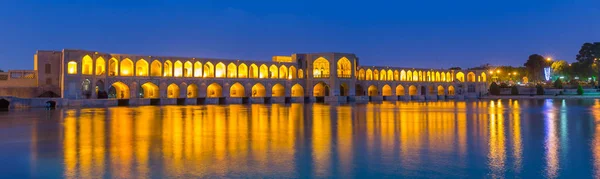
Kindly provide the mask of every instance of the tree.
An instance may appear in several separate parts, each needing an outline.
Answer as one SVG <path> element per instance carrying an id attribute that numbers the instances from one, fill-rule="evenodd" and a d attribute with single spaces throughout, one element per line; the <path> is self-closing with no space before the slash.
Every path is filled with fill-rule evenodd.
<path id="1" fill-rule="evenodd" d="M 540 80 L 543 68 L 546 67 L 547 64 L 544 57 L 540 55 L 536 54 L 532 54 L 534 55 L 530 55 L 527 61 L 524 65 L 527 69 L 528 72 L 533 80 Z"/>
<path id="2" fill-rule="evenodd" d="M 494 82 L 492 82 L 489 89 L 490 90 L 490 94 L 495 95 L 499 95 L 500 93 L 500 87 Z"/>
<path id="3" fill-rule="evenodd" d="M 580 85 L 578 85 L 577 92 L 578 95 L 583 95 L 584 92 L 582 86 Z"/>
<path id="4" fill-rule="evenodd" d="M 556 80 L 553 85 L 554 88 L 561 89 L 563 88 L 562 80 L 560 78 Z"/>
<path id="5" fill-rule="evenodd" d="M 593 43 L 584 43 L 581 48 L 579 52 L 576 57 L 576 59 L 578 62 L 585 63 L 593 63 L 595 59 L 596 59 L 600 58 L 600 42 L 595 42 Z"/>
<path id="6" fill-rule="evenodd" d="M 560 60 L 551 64 L 552 73 L 557 74 L 561 76 L 568 76 L 569 70 L 569 65 L 566 61 L 562 60 Z"/>

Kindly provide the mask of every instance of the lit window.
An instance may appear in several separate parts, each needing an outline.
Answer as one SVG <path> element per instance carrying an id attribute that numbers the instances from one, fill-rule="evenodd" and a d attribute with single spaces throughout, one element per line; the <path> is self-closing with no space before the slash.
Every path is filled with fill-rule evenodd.
<path id="1" fill-rule="evenodd" d="M 77 74 L 77 62 L 71 61 L 72 62 L 68 62 L 68 74 Z"/>

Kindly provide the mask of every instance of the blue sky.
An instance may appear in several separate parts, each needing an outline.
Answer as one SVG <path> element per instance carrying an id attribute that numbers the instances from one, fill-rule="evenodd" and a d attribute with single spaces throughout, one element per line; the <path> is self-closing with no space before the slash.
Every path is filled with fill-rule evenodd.
<path id="1" fill-rule="evenodd" d="M 405 67 L 448 68 L 452 66 L 471 67 L 486 63 L 497 65 L 522 65 L 530 54 L 536 53 L 573 61 L 581 45 L 585 42 L 600 41 L 600 0 L 520 0 L 472 0 L 460 1 L 440 0 L 418 1 L 264 1 L 161 1 L 157 0 L 139 1 L 82 1 L 72 2 L 65 0 L 42 1 L 28 0 L 0 1 L 0 60 L 3 64 L 0 69 L 33 69 L 33 55 L 36 50 L 85 49 L 113 53 L 202 57 L 260 60 L 270 60 L 271 56 L 313 52 L 340 52 L 355 53 L 361 60 L 361 65 L 401 66 Z"/>

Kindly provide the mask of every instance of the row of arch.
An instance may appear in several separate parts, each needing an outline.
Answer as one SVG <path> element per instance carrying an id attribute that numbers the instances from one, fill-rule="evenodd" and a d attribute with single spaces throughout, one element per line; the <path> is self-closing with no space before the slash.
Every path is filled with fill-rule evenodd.
<path id="1" fill-rule="evenodd" d="M 457 72 L 454 76 L 454 72 L 425 71 L 411 70 L 406 71 L 401 69 L 401 71 L 388 69 L 388 70 L 380 69 L 382 70 L 373 70 L 369 69 L 365 70 L 361 68 L 358 72 L 358 80 L 364 80 L 387 81 L 412 81 L 435 82 L 452 82 L 456 80 L 460 82 L 465 82 L 465 76 L 463 72 Z M 474 72 L 469 72 L 467 75 L 467 82 L 486 82 L 486 75 L 483 71 L 477 78 Z"/>
<path id="2" fill-rule="evenodd" d="M 247 95 L 245 87 L 239 83 L 234 83 L 230 88 L 228 96 L 223 95 L 223 87 L 217 83 L 212 83 L 206 87 L 206 97 L 212 98 L 225 97 L 267 97 L 267 92 L 265 87 L 263 84 L 259 83 L 254 84 L 251 89 L 251 93 Z M 181 86 L 173 83 L 167 86 L 166 93 L 166 98 L 196 98 L 200 96 L 198 94 L 199 88 L 196 84 L 192 84 L 185 86 Z M 132 97 L 129 95 L 130 89 L 128 85 L 122 82 L 115 82 L 110 87 L 108 91 L 108 98 L 128 99 Z M 147 82 L 140 85 L 140 89 L 138 91 L 139 98 L 161 98 L 159 86 L 151 82 Z M 271 95 L 268 97 L 285 97 L 285 87 L 278 83 L 271 87 Z M 292 97 L 304 97 L 304 89 L 299 83 L 292 86 L 290 93 Z M 184 92 L 181 88 L 186 88 Z"/>
<path id="3" fill-rule="evenodd" d="M 98 57 L 94 63 L 91 56 L 87 55 L 82 58 L 81 69 L 76 61 L 70 61 L 67 65 L 67 74 L 78 74 L 80 68 L 82 75 L 92 75 L 94 74 L 99 76 L 107 74 L 110 76 L 143 76 L 166 77 L 192 77 L 215 78 L 240 78 L 289 79 L 304 78 L 304 73 L 302 69 L 298 69 L 294 66 L 287 67 L 286 65 L 282 65 L 278 66 L 274 64 L 267 66 L 265 63 L 259 66 L 253 63 L 248 66 L 244 62 L 237 65 L 232 62 L 227 65 L 220 61 L 215 65 L 208 61 L 204 63 L 198 61 L 194 62 L 188 61 L 183 62 L 178 60 L 174 62 L 167 60 L 163 62 L 155 60 L 150 63 L 143 59 L 139 59 L 134 63 L 131 59 L 127 58 L 120 61 L 115 58 L 112 58 L 108 61 L 108 65 L 103 57 Z"/>
<path id="4" fill-rule="evenodd" d="M 446 88 L 448 89 L 447 94 L 444 87 L 445 86 L 440 85 L 436 86 L 438 87 L 431 86 L 425 87 L 426 86 L 421 86 L 421 91 L 420 95 L 424 95 L 428 94 L 433 95 L 447 95 L 451 96 L 455 95 L 455 90 L 454 86 L 451 85 Z M 374 85 L 369 86 L 367 90 L 368 90 L 368 96 L 392 96 L 392 88 L 391 86 L 386 84 L 381 89 L 381 91 Z M 419 95 L 419 92 L 417 87 L 413 85 L 408 86 L 408 90 L 402 85 L 397 85 L 395 89 L 395 92 L 396 96 L 402 96 L 407 94 L 411 96 L 415 95 Z"/>

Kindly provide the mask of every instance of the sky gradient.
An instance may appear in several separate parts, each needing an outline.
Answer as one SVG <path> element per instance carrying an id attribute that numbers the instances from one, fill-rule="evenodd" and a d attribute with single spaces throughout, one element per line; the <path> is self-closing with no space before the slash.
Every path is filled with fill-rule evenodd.
<path id="1" fill-rule="evenodd" d="M 523 65 L 529 55 L 535 53 L 573 62 L 579 49 L 584 42 L 600 41 L 600 0 L 526 0 L 477 0 L 455 1 L 441 0 L 419 1 L 273 1 L 180 1 L 175 2 L 154 0 L 142 1 L 81 1 L 73 4 L 65 0 L 20 0 L 15 1 L 0 1 L 0 53 L 1 69 L 33 69 L 33 54 L 38 50 L 84 49 L 111 53 L 260 60 L 268 61 L 274 55 L 288 55 L 294 53 L 327 52 L 338 52 L 355 53 L 364 65 L 434 68 L 448 68 L 453 66 L 472 67 L 487 63 L 494 65 Z"/>

